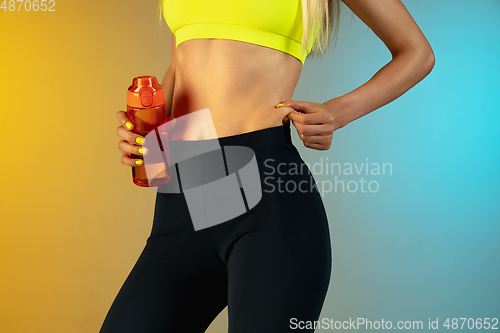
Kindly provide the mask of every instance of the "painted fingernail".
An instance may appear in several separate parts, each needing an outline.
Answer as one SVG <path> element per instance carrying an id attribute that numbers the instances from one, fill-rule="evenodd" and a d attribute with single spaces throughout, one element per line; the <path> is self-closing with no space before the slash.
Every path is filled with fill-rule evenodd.
<path id="1" fill-rule="evenodd" d="M 141 154 L 145 154 L 147 151 L 147 149 L 143 147 L 142 147 L 138 149 L 138 152 Z"/>
<path id="2" fill-rule="evenodd" d="M 137 143 L 142 145 L 144 141 L 145 140 L 141 137 L 136 137 L 136 143 Z"/>
<path id="3" fill-rule="evenodd" d="M 135 161 L 136 165 L 142 165 L 143 161 L 141 160 L 137 160 Z"/>
<path id="4" fill-rule="evenodd" d="M 279 103 L 281 104 L 278 104 L 274 107 L 279 107 L 284 105 L 284 103 Z"/>
<path id="5" fill-rule="evenodd" d="M 131 129 L 132 128 L 132 124 L 131 123 L 127 121 L 125 124 L 125 125 L 127 129 Z"/>

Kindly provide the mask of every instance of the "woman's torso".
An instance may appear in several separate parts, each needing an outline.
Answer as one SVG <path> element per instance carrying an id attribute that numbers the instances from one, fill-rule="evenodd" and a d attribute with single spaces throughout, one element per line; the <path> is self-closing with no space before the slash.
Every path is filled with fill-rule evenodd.
<path id="1" fill-rule="evenodd" d="M 172 117 L 177 118 L 187 114 L 208 108 L 218 137 L 224 137 L 271 127 L 283 125 L 283 117 L 290 112 L 290 108 L 275 109 L 275 105 L 291 98 L 302 70 L 302 64 L 297 58 L 281 51 L 253 44 L 233 40 L 219 39 L 190 39 L 179 44 L 176 51 L 175 81 L 172 104 Z"/>

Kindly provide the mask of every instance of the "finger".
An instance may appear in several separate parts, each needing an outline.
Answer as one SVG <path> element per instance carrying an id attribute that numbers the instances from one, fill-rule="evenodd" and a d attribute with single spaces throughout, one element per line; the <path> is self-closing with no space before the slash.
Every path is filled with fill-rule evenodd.
<path id="1" fill-rule="evenodd" d="M 308 148 L 319 150 L 328 150 L 330 147 L 330 145 L 321 144 L 306 142 L 304 142 L 304 146 Z"/>
<path id="2" fill-rule="evenodd" d="M 303 135 L 301 138 L 301 140 L 305 141 L 305 142 L 321 144 L 325 144 L 330 141 L 331 141 L 328 136 L 322 135 Z"/>
<path id="3" fill-rule="evenodd" d="M 303 132 L 301 127 L 300 127 L 298 128 L 297 129 L 297 133 L 299 137 L 302 141 L 313 143 L 317 143 L 322 144 L 330 142 L 333 138 L 333 134 L 329 132 L 325 133 L 320 133 L 314 132 L 311 134 L 306 134 Z M 318 125 L 312 125 L 316 127 L 321 127 Z"/>
<path id="4" fill-rule="evenodd" d="M 297 130 L 298 133 L 305 135 L 327 135 L 331 134 L 331 129 L 330 131 L 329 127 L 324 124 L 306 125 L 298 123 L 295 126 Z"/>
<path id="5" fill-rule="evenodd" d="M 143 145 L 145 140 L 143 139 L 145 138 L 140 135 L 132 132 L 126 129 L 122 126 L 118 126 L 116 131 L 117 135 L 121 138 L 133 144 Z"/>
<path id="6" fill-rule="evenodd" d="M 286 116 L 293 121 L 296 121 L 301 124 L 306 125 L 320 125 L 325 123 L 325 119 L 324 118 L 321 114 L 320 112 L 312 113 L 292 112 Z"/>
<path id="7" fill-rule="evenodd" d="M 125 140 L 121 140 L 118 144 L 118 148 L 123 152 L 129 153 L 137 155 L 145 155 L 148 153 L 148 149 L 145 147 L 141 146 L 133 145 L 129 143 Z"/>
<path id="8" fill-rule="evenodd" d="M 314 113 L 304 113 L 302 114 L 303 122 L 301 122 L 305 125 L 320 125 L 325 123 L 325 121 L 324 117 L 321 112 L 316 112 Z"/>
<path id="9" fill-rule="evenodd" d="M 275 106 L 276 109 L 281 109 L 285 111 L 288 111 L 288 113 L 283 115 L 283 121 L 294 121 L 300 122 L 301 120 L 300 116 L 295 116 L 296 112 L 295 109 L 291 106 L 293 105 L 298 108 L 298 104 L 293 103 L 296 102 L 291 100 L 287 100 L 281 103 L 280 103 Z"/>
<path id="10" fill-rule="evenodd" d="M 132 122 L 128 117 L 127 113 L 124 111 L 118 111 L 116 114 L 116 116 L 121 125 L 125 128 L 129 130 L 130 130 L 134 127 Z"/>
<path id="11" fill-rule="evenodd" d="M 300 124 L 304 123 L 304 117 L 302 113 L 294 111 L 292 111 L 285 116 L 294 123 L 295 126 L 295 122 L 299 123 Z"/>
<path id="12" fill-rule="evenodd" d="M 144 163 L 142 159 L 131 158 L 130 154 L 123 152 L 122 151 L 121 163 L 130 167 L 134 167 L 143 165 L 143 163 Z"/>
<path id="13" fill-rule="evenodd" d="M 290 107 L 297 111 L 304 111 L 309 109 L 312 107 L 312 103 L 311 102 L 301 101 L 297 101 L 289 99 L 287 99 L 282 103 L 277 105 L 276 107 Z"/>

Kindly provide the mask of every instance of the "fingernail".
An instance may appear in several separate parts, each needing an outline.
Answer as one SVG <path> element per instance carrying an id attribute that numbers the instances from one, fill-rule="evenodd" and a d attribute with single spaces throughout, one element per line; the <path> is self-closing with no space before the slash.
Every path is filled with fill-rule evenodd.
<path id="1" fill-rule="evenodd" d="M 135 161 L 136 165 L 142 165 L 142 160 L 137 160 Z"/>
<path id="2" fill-rule="evenodd" d="M 137 143 L 142 145 L 144 141 L 144 139 L 140 137 L 136 137 L 136 143 Z"/>
<path id="3" fill-rule="evenodd" d="M 145 154 L 147 151 L 147 149 L 143 147 L 142 147 L 138 149 L 138 152 L 141 154 Z"/>
<path id="4" fill-rule="evenodd" d="M 127 121 L 125 124 L 125 125 L 127 129 L 131 129 L 132 128 L 132 124 L 131 123 Z"/>
<path id="5" fill-rule="evenodd" d="M 279 107 L 284 105 L 284 103 L 279 103 L 281 104 L 278 104 L 274 107 Z"/>

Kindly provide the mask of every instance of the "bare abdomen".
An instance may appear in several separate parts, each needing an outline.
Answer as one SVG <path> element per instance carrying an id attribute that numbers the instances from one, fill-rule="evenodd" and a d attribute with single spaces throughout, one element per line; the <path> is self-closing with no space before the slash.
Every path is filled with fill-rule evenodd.
<path id="1" fill-rule="evenodd" d="M 208 39 L 193 39 L 179 44 L 176 55 L 175 84 L 172 105 L 172 114 L 176 119 L 187 114 L 208 108 L 218 137 L 229 136 L 275 126 L 281 125 L 283 117 L 292 110 L 290 108 L 274 109 L 274 105 L 291 98 L 301 72 L 302 64 L 298 59 L 280 51 L 252 44 L 232 40 Z"/>

